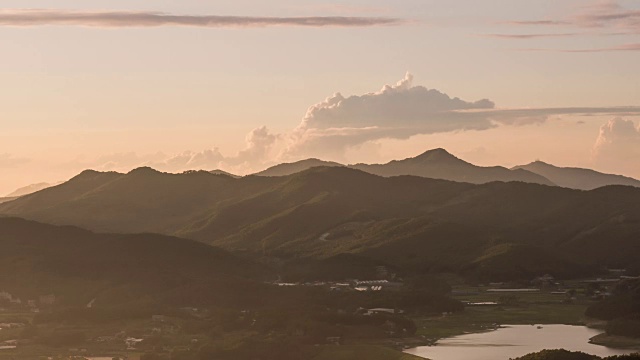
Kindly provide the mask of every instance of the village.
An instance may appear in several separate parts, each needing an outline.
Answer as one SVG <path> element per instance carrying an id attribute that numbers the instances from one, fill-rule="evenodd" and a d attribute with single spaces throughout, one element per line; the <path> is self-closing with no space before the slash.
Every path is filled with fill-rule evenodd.
<path id="1" fill-rule="evenodd" d="M 61 353 L 80 359 L 93 359 L 102 354 L 115 354 L 112 358 L 126 358 L 127 354 L 137 353 L 151 349 L 166 349 L 168 339 L 179 339 L 180 346 L 172 345 L 172 350 L 189 351 L 199 346 L 204 338 L 196 334 L 189 336 L 189 319 L 205 319 L 211 315 L 208 309 L 190 307 L 177 309 L 172 314 L 154 314 L 145 319 L 136 320 L 133 324 L 123 324 L 118 328 L 110 325 L 97 332 L 90 331 L 73 335 L 82 341 L 68 341 L 64 338 L 55 340 L 60 343 L 45 345 L 35 342 L 29 332 L 35 328 L 32 322 L 40 315 L 44 315 L 60 306 L 64 299 L 58 297 L 54 294 L 44 294 L 33 299 L 23 299 L 7 291 L 0 291 L 0 356 L 23 348 Z M 609 270 L 606 276 L 575 280 L 559 280 L 550 275 L 537 277 L 527 282 L 493 282 L 470 285 L 452 285 L 451 296 L 465 305 L 468 315 L 491 314 L 485 311 L 475 312 L 471 309 L 532 306 L 530 304 L 558 304 L 566 306 L 599 300 L 611 296 L 611 290 L 619 281 L 639 278 L 624 275 L 625 270 Z M 347 279 L 340 281 L 317 281 L 293 283 L 278 281 L 269 284 L 279 287 L 306 287 L 323 289 L 329 293 L 359 292 L 372 294 L 402 291 L 406 285 L 404 281 L 393 274 L 386 274 L 380 269 L 382 279 L 361 280 Z M 354 314 L 360 316 L 372 316 L 380 314 L 410 316 L 401 308 L 366 308 L 358 307 Z M 445 324 L 447 320 L 436 320 L 432 316 L 415 320 L 426 344 L 435 340 L 430 336 L 432 324 Z M 238 321 L 250 324 L 256 321 L 252 312 L 244 309 L 235 315 Z M 493 321 L 487 318 L 483 329 L 495 328 L 500 322 L 498 317 Z M 326 343 L 340 344 L 343 339 L 327 336 Z M 444 312 L 435 318 L 446 319 L 454 314 Z M 93 300 L 85 306 L 91 309 Z"/>

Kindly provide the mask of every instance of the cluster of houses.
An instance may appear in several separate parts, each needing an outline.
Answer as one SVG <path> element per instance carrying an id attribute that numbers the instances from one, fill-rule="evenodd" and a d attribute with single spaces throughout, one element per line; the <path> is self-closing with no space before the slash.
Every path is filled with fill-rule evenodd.
<path id="1" fill-rule="evenodd" d="M 608 269 L 609 275 L 602 277 L 571 281 L 570 283 L 556 280 L 552 275 L 546 275 L 534 278 L 530 283 L 530 287 L 520 287 L 517 285 L 501 282 L 489 283 L 488 288 L 480 290 L 488 285 L 480 284 L 477 290 L 473 289 L 456 289 L 451 293 L 455 296 L 471 296 L 478 295 L 483 292 L 509 296 L 520 294 L 529 294 L 542 293 L 561 296 L 565 297 L 571 300 L 577 300 L 576 295 L 582 288 L 584 295 L 594 300 L 603 299 L 611 296 L 611 289 L 620 282 L 626 280 L 640 280 L 640 277 L 626 276 L 626 270 L 620 269 Z M 500 305 L 498 302 L 488 301 L 477 302 L 465 301 L 466 306 L 496 306 Z"/>
<path id="2" fill-rule="evenodd" d="M 318 287 L 322 287 L 332 291 L 351 291 L 366 292 L 389 291 L 397 291 L 401 289 L 404 283 L 398 281 L 380 280 L 347 280 L 338 282 L 330 281 L 326 282 L 322 281 L 299 283 L 276 282 L 271 284 L 279 286 L 297 286 Z"/>
<path id="3" fill-rule="evenodd" d="M 0 302 L 4 302 L 18 306 L 25 306 L 29 307 L 31 311 L 36 313 L 40 311 L 40 307 L 52 306 L 56 304 L 57 299 L 54 294 L 42 295 L 35 299 L 23 300 L 6 291 L 0 291 Z"/>

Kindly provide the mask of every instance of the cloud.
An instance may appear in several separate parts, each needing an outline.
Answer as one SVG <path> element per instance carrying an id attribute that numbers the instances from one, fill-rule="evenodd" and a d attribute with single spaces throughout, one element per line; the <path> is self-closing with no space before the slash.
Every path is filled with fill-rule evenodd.
<path id="1" fill-rule="evenodd" d="M 30 162 L 30 159 L 24 158 L 17 158 L 10 154 L 6 153 L 0 153 L 0 168 L 11 168 L 19 166 L 26 163 Z"/>
<path id="2" fill-rule="evenodd" d="M 270 133 L 266 126 L 262 126 L 253 130 L 247 135 L 246 140 L 247 147 L 244 150 L 240 151 L 236 157 L 226 159 L 227 162 L 235 165 L 245 163 L 259 163 L 264 161 L 269 158 L 270 151 L 278 139 L 278 136 Z"/>
<path id="3" fill-rule="evenodd" d="M 149 166 L 161 171 L 172 172 L 179 172 L 189 170 L 212 170 L 219 167 L 220 162 L 224 160 L 224 156 L 220 152 L 218 148 L 212 148 L 200 152 L 186 151 L 173 155 L 159 161 L 144 163 L 137 165 L 140 166 Z"/>
<path id="4" fill-rule="evenodd" d="M 599 135 L 594 145 L 593 152 L 594 161 L 600 168 L 610 171 L 615 171 L 621 169 L 628 169 L 627 173 L 633 176 L 640 176 L 640 169 L 638 166 L 638 160 L 640 157 L 640 127 L 630 120 L 626 120 L 618 117 L 611 120 L 604 124 L 600 129 Z M 635 174 L 631 173 L 635 171 Z"/>
<path id="5" fill-rule="evenodd" d="M 379 91 L 359 96 L 346 97 L 338 93 L 309 108 L 301 123 L 290 135 L 291 143 L 287 152 L 291 154 L 296 153 L 316 153 L 323 149 L 332 152 L 334 156 L 344 153 L 347 147 L 358 145 L 368 141 L 385 138 L 405 139 L 414 135 L 465 130 L 483 130 L 496 126 L 488 119 L 477 119 L 476 115 L 457 114 L 454 110 L 489 109 L 494 108 L 494 103 L 486 99 L 473 102 L 468 102 L 422 86 L 413 86 L 413 76 L 409 73 L 395 85 L 386 85 Z"/>
<path id="6" fill-rule="evenodd" d="M 299 160 L 306 157 L 320 157 L 326 159 L 348 161 L 347 155 L 378 152 L 381 140 L 391 139 L 402 140 L 418 135 L 471 131 L 483 131 L 501 127 L 542 124 L 550 120 L 565 116 L 580 117 L 581 122 L 592 116 L 640 116 L 640 106 L 614 107 L 580 107 L 505 109 L 497 107 L 495 103 L 487 99 L 469 101 L 450 96 L 440 91 L 413 84 L 413 76 L 407 73 L 403 79 L 392 85 L 386 85 L 377 91 L 361 95 L 345 96 L 337 93 L 310 107 L 297 127 L 280 134 L 273 134 L 265 125 L 254 129 L 245 137 L 245 146 L 235 154 L 225 154 L 215 147 L 199 151 L 186 151 L 175 154 L 158 153 L 145 155 L 133 153 L 116 153 L 89 160 L 80 158 L 65 164 L 53 164 L 56 170 L 75 173 L 88 168 L 99 170 L 126 172 L 139 166 L 149 166 L 165 172 L 182 172 L 188 170 L 209 170 L 220 169 L 241 175 L 251 173 L 282 161 Z M 5 154 L 0 156 L 0 166 L 9 159 L 15 159 Z M 611 138 L 613 131 L 609 131 L 604 138 Z M 483 153 L 479 152 L 475 158 L 480 158 Z"/>
<path id="7" fill-rule="evenodd" d="M 632 9 L 627 9 L 620 5 L 618 1 L 612 0 L 602 1 L 586 6 L 579 12 L 571 17 L 572 23 L 574 25 L 590 28 L 599 28 L 612 27 L 629 31 L 636 33 L 640 33 L 640 10 Z"/>
<path id="8" fill-rule="evenodd" d="M 615 46 L 602 48 L 584 49 L 571 49 L 559 50 L 562 52 L 585 53 L 602 52 L 627 52 L 640 51 L 640 43 L 635 43 L 633 44 L 626 44 Z"/>
<path id="9" fill-rule="evenodd" d="M 260 17 L 238 16 L 196 15 L 178 15 L 156 12 L 99 11 L 80 11 L 45 9 L 6 9 L 0 11 L 0 26 L 43 26 L 47 25 L 64 26 L 80 26 L 113 28 L 132 27 L 187 26 L 193 27 L 216 28 L 237 27 L 241 28 L 254 27 L 286 26 L 309 27 L 365 27 L 404 24 L 405 20 L 388 17 L 345 17 L 341 16 L 311 17 Z"/>
<path id="10" fill-rule="evenodd" d="M 309 108 L 301 124 L 300 128 L 310 128 L 327 129 L 341 127 L 383 126 L 388 125 L 390 119 L 395 119 L 396 124 L 402 124 L 411 127 L 415 126 L 430 127 L 430 131 L 447 131 L 452 129 L 485 127 L 489 124 L 452 123 L 432 122 L 425 121 L 433 114 L 445 114 L 454 110 L 489 109 L 494 108 L 494 103 L 486 99 L 474 102 L 467 102 L 457 98 L 451 98 L 447 95 L 433 89 L 428 89 L 422 86 L 413 86 L 413 76 L 407 72 L 404 78 L 394 85 L 385 85 L 380 91 L 359 96 L 353 96 L 346 98 L 338 92 L 324 101 Z"/>
<path id="11" fill-rule="evenodd" d="M 341 4 L 331 3 L 322 4 L 310 5 L 307 4 L 293 7 L 293 8 L 299 10 L 309 10 L 315 13 L 325 13 L 342 14 L 365 13 L 374 13 L 378 14 L 389 13 L 392 9 L 384 7 L 368 6 L 362 6 Z"/>
<path id="12" fill-rule="evenodd" d="M 176 173 L 191 170 L 207 170 L 222 169 L 241 174 L 272 164 L 274 157 L 272 150 L 280 136 L 271 133 L 265 126 L 253 130 L 247 135 L 245 148 L 234 155 L 225 155 L 217 148 L 206 149 L 201 151 L 184 151 L 180 153 L 169 155 L 161 153 L 142 155 L 133 152 L 108 154 L 91 160 L 79 159 L 62 165 L 64 169 L 79 170 L 89 168 L 101 171 L 111 171 L 126 172 L 136 167 L 148 166 L 160 171 Z"/>
<path id="13" fill-rule="evenodd" d="M 562 49 L 540 48 L 532 48 L 516 49 L 519 51 L 544 52 L 549 52 L 572 53 L 587 53 L 610 52 L 629 52 L 640 51 L 640 43 L 635 43 L 631 44 L 626 44 L 609 47 L 600 48 L 578 49 Z"/>
<path id="14" fill-rule="evenodd" d="M 501 22 L 503 24 L 521 26 L 567 26 L 585 29 L 615 29 L 622 30 L 629 34 L 636 34 L 640 33 L 640 10 L 624 8 L 617 0 L 606 0 L 593 3 L 582 7 L 572 14 L 570 14 L 561 19 L 524 20 Z"/>
<path id="15" fill-rule="evenodd" d="M 578 107 L 556 108 L 506 109 L 497 108 L 493 102 L 487 99 L 471 102 L 447 95 L 437 90 L 413 85 L 413 76 L 407 74 L 403 79 L 394 85 L 386 85 L 379 91 L 363 95 L 346 97 L 338 93 L 309 108 L 300 125 L 287 136 L 288 145 L 283 156 L 291 158 L 309 156 L 328 155 L 335 159 L 341 159 L 349 148 L 357 147 L 367 142 L 385 139 L 406 139 L 416 135 L 443 133 L 474 130 L 479 131 L 491 129 L 500 126 L 518 126 L 543 123 L 552 117 L 567 115 L 577 116 L 630 115 L 640 115 L 640 106 L 622 107 Z"/>
<path id="16" fill-rule="evenodd" d="M 499 24 L 516 25 L 534 26 L 538 26 L 545 25 L 543 26 L 560 25 L 569 25 L 570 23 L 566 21 L 554 20 L 520 20 L 516 21 L 507 21 L 499 22 Z"/>
<path id="17" fill-rule="evenodd" d="M 510 39 L 524 39 L 543 38 L 584 35 L 601 36 L 640 35 L 640 10 L 624 8 L 617 0 L 604 0 L 581 7 L 571 14 L 567 14 L 564 18 L 554 19 L 524 20 L 499 22 L 504 25 L 554 28 L 561 27 L 584 30 L 580 33 L 571 33 L 565 32 L 561 33 L 529 34 L 491 34 L 487 37 Z M 625 51 L 639 51 L 639 44 L 624 44 L 609 47 L 589 49 L 523 49 L 531 51 L 545 51 L 575 53 L 610 52 Z"/>
<path id="18" fill-rule="evenodd" d="M 551 38 L 564 37 L 571 37 L 581 35 L 578 33 L 549 33 L 545 34 L 539 33 L 541 34 L 483 34 L 480 36 L 489 38 L 508 39 L 518 39 L 516 40 L 525 39 Z"/>

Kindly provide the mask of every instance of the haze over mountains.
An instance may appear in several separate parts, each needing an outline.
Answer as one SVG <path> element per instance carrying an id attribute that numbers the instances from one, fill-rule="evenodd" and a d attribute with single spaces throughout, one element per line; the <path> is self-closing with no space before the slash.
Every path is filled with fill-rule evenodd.
<path id="1" fill-rule="evenodd" d="M 41 183 L 37 183 L 20 188 L 11 193 L 5 196 L 8 198 L 17 197 L 18 197 L 30 194 L 47 188 L 58 184 Z"/>
<path id="2" fill-rule="evenodd" d="M 515 181 L 548 185 L 552 185 L 583 190 L 590 190 L 600 187 L 611 185 L 623 185 L 640 187 L 640 181 L 630 178 L 618 175 L 603 174 L 590 169 L 570 168 L 561 168 L 540 162 L 535 162 L 528 165 L 519 166 L 509 169 L 500 166 L 486 167 L 477 166 L 460 159 L 451 154 L 444 149 L 439 148 L 427 151 L 419 156 L 402 160 L 395 160 L 385 164 L 364 164 L 346 165 L 314 159 L 309 159 L 291 163 L 280 164 L 255 174 L 261 176 L 288 176 L 318 166 L 324 166 L 335 167 L 342 166 L 360 170 L 373 174 L 386 177 L 408 175 L 462 182 L 481 184 L 496 181 L 510 182 Z"/>
<path id="3" fill-rule="evenodd" d="M 517 181 L 549 185 L 554 184 L 544 177 L 526 170 L 510 170 L 501 166 L 489 167 L 480 167 L 464 161 L 454 156 L 443 149 L 434 149 L 426 152 L 416 157 L 398 161 L 394 161 L 381 165 L 371 165 L 361 164 L 350 166 L 353 168 L 386 177 L 404 175 L 410 175 L 478 184 L 488 183 L 494 181 Z"/>
<path id="4" fill-rule="evenodd" d="M 325 258 L 346 253 L 356 255 L 407 269 L 451 271 L 493 278 L 526 276 L 547 272 L 570 276 L 606 266 L 625 267 L 637 261 L 634 255 L 640 252 L 637 236 L 640 232 L 640 188 L 610 186 L 591 191 L 581 191 L 553 186 L 520 182 L 497 182 L 474 184 L 410 176 L 383 177 L 347 167 L 314 167 L 289 176 L 250 176 L 239 178 L 202 171 L 179 174 L 161 173 L 149 168 L 139 168 L 127 174 L 86 171 L 65 183 L 0 205 L 0 214 L 56 224 L 74 225 L 97 231 L 124 233 L 152 232 L 189 238 L 228 249 L 281 258 Z M 447 154 L 431 152 L 426 159 L 415 158 L 403 164 L 430 163 L 436 158 L 451 159 Z"/>
<path id="5" fill-rule="evenodd" d="M 59 182 L 55 184 L 43 183 L 39 183 L 26 186 L 18 189 L 9 194 L 4 197 L 0 197 L 0 204 L 14 200 L 19 197 L 33 193 L 50 187 L 56 185 L 60 184 L 62 182 Z"/>
<path id="6" fill-rule="evenodd" d="M 590 190 L 609 185 L 620 185 L 640 187 L 640 181 L 632 178 L 619 175 L 605 174 L 589 169 L 559 167 L 539 161 L 536 161 L 527 165 L 518 166 L 512 169 L 523 169 L 540 175 L 545 177 L 557 185 L 564 187 L 585 190 Z"/>
<path id="7" fill-rule="evenodd" d="M 315 167 L 341 167 L 346 166 L 339 163 L 321 160 L 313 158 L 290 163 L 284 163 L 273 166 L 263 171 L 257 173 L 254 175 L 263 176 L 286 176 L 301 172 L 309 169 Z"/>

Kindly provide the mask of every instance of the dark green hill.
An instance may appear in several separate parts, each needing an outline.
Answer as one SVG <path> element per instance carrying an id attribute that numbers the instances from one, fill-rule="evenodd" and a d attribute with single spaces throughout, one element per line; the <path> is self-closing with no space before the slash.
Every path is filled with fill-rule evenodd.
<path id="1" fill-rule="evenodd" d="M 0 212 L 4 214 L 18 216 L 44 222 L 63 225 L 74 225 L 98 231 L 129 233 L 146 232 L 173 234 L 186 224 L 207 214 L 219 203 L 229 199 L 233 201 L 270 187 L 273 180 L 267 178 L 257 180 L 250 177 L 239 179 L 203 171 L 178 174 L 161 173 L 150 168 L 139 168 L 127 174 L 86 171 L 65 183 L 40 192 L 22 197 L 19 202 L 6 203 Z"/>
<path id="2" fill-rule="evenodd" d="M 590 190 L 605 186 L 614 185 L 619 185 L 640 187 L 640 181 L 635 179 L 619 175 L 607 174 L 601 173 L 590 169 L 559 167 L 539 161 L 538 161 L 526 165 L 514 167 L 514 170 L 521 169 L 535 173 L 545 177 L 557 185 L 564 187 L 585 190 Z"/>
<path id="3" fill-rule="evenodd" d="M 416 157 L 382 164 L 371 165 L 363 164 L 351 165 L 352 168 L 364 171 L 376 175 L 388 177 L 392 176 L 409 175 L 454 181 L 481 184 L 496 181 L 501 181 L 505 182 L 516 181 L 549 185 L 554 184 L 543 176 L 521 169 L 510 170 L 501 166 L 487 167 L 480 167 L 464 161 L 447 152 L 445 149 L 438 149 L 430 150 Z"/>
<path id="4" fill-rule="evenodd" d="M 94 299 L 95 306 L 104 306 L 143 301 L 158 303 L 176 302 L 181 305 L 214 304 L 227 304 L 239 301 L 246 292 L 259 286 L 250 279 L 260 280 L 265 270 L 257 265 L 240 259 L 223 250 L 194 241 L 152 234 L 125 235 L 109 234 L 97 234 L 75 227 L 58 227 L 15 218 L 0 218 L 0 291 L 7 291 L 23 300 L 36 299 L 42 295 L 55 294 L 59 305 L 84 306 Z M 247 290 L 239 291 L 244 286 Z M 209 296 L 212 291 L 216 296 Z M 179 293 L 184 296 L 175 297 Z"/>
<path id="5" fill-rule="evenodd" d="M 341 254 L 352 254 L 401 268 L 424 271 L 452 271 L 490 278 L 525 277 L 548 273 L 558 276 L 574 276 L 607 266 L 621 268 L 636 264 L 635 254 L 640 253 L 640 189 L 621 186 L 604 187 L 593 191 L 584 191 L 520 182 L 494 182 L 478 185 L 411 176 L 381 177 L 345 167 L 316 167 L 290 176 L 276 177 L 250 176 L 236 179 L 206 172 L 193 172 L 176 175 L 160 173 L 148 168 L 138 169 L 128 174 L 85 172 L 67 183 L 0 205 L 0 213 L 58 224 L 69 224 L 108 232 L 156 232 L 193 239 L 232 250 L 242 250 L 252 254 L 287 259 L 326 258 Z"/>

